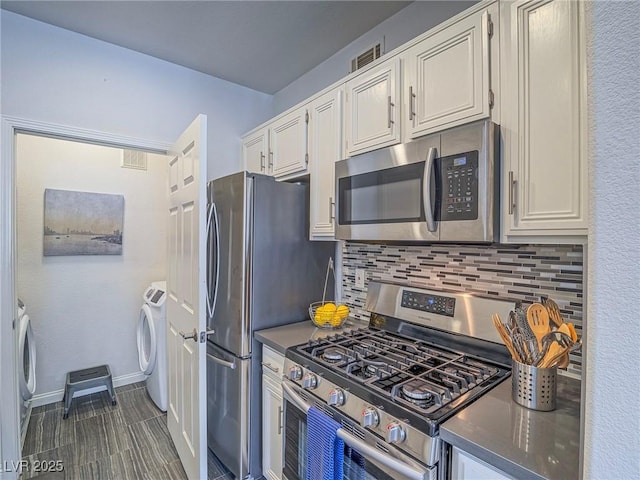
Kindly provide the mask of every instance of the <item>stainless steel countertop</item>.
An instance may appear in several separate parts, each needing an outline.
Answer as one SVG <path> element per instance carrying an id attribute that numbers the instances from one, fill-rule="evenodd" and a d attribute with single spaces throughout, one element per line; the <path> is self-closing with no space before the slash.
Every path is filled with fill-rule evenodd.
<path id="1" fill-rule="evenodd" d="M 564 376 L 558 376 L 557 409 L 550 412 L 533 411 L 520 406 L 511 399 L 511 378 L 506 380 L 456 415 L 442 424 L 440 428 L 440 436 L 444 441 L 465 451 L 518 479 L 538 479 L 563 480 L 578 479 L 580 474 L 580 381 Z"/>
<path id="2" fill-rule="evenodd" d="M 365 328 L 369 323 L 349 318 L 345 322 L 342 328 L 338 329 L 325 329 L 317 327 L 309 320 L 258 331 L 254 332 L 255 338 L 260 342 L 272 348 L 283 355 L 288 347 L 305 343 L 312 339 L 319 339 L 327 336 L 344 332 L 359 328 Z"/>

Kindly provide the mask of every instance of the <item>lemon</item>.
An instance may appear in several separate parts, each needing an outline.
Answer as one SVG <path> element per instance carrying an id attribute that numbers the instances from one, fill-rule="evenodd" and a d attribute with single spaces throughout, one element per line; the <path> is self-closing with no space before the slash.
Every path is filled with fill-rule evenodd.
<path id="1" fill-rule="evenodd" d="M 341 320 L 345 318 L 349 315 L 349 308 L 345 305 L 341 305 L 337 307 L 336 312 L 335 314 L 338 315 Z"/>
<path id="2" fill-rule="evenodd" d="M 330 325 L 334 327 L 336 327 L 340 326 L 344 317 L 341 316 L 337 313 L 335 313 L 330 321 Z"/>

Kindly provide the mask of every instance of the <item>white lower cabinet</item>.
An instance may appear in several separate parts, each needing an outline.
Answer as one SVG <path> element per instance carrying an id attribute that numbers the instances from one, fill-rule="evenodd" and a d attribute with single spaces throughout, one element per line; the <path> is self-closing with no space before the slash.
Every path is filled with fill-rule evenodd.
<path id="1" fill-rule="evenodd" d="M 277 480 L 282 479 L 283 461 L 283 437 L 284 427 L 283 400 L 281 382 L 281 377 L 284 366 L 284 356 L 267 346 L 263 346 L 262 372 L 262 467 L 263 475 L 266 479 Z"/>
<path id="2" fill-rule="evenodd" d="M 512 477 L 490 465 L 463 451 L 455 447 L 452 447 L 451 456 L 451 465 L 450 480 L 512 480 Z"/>

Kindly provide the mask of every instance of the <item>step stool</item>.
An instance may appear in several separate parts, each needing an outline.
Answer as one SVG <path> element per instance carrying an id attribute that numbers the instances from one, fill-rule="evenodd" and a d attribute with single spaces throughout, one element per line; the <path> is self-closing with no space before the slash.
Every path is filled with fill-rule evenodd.
<path id="1" fill-rule="evenodd" d="M 112 406 L 117 404 L 112 382 L 112 376 L 108 365 L 102 365 L 94 367 L 70 372 L 66 373 L 65 391 L 63 400 L 64 402 L 64 408 L 63 419 L 67 419 L 72 402 L 74 393 L 96 387 L 101 386 L 105 386 L 111 398 Z"/>

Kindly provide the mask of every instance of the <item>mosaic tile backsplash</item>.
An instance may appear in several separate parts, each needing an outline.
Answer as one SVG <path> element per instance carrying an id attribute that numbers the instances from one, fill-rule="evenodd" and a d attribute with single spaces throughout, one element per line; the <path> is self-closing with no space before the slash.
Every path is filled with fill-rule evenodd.
<path id="1" fill-rule="evenodd" d="M 342 249 L 342 300 L 351 308 L 352 316 L 368 321 L 369 313 L 364 309 L 368 280 L 379 280 L 444 291 L 469 293 L 523 302 L 524 306 L 540 300 L 541 296 L 553 298 L 559 306 L 564 320 L 573 322 L 580 337 L 582 336 L 583 316 L 583 247 L 579 245 L 453 245 L 405 246 L 350 242 L 344 242 Z M 582 355 L 578 352 L 571 355 L 571 363 L 566 371 L 574 376 L 581 375 Z M 366 269 L 365 289 L 355 288 L 355 268 Z"/>

